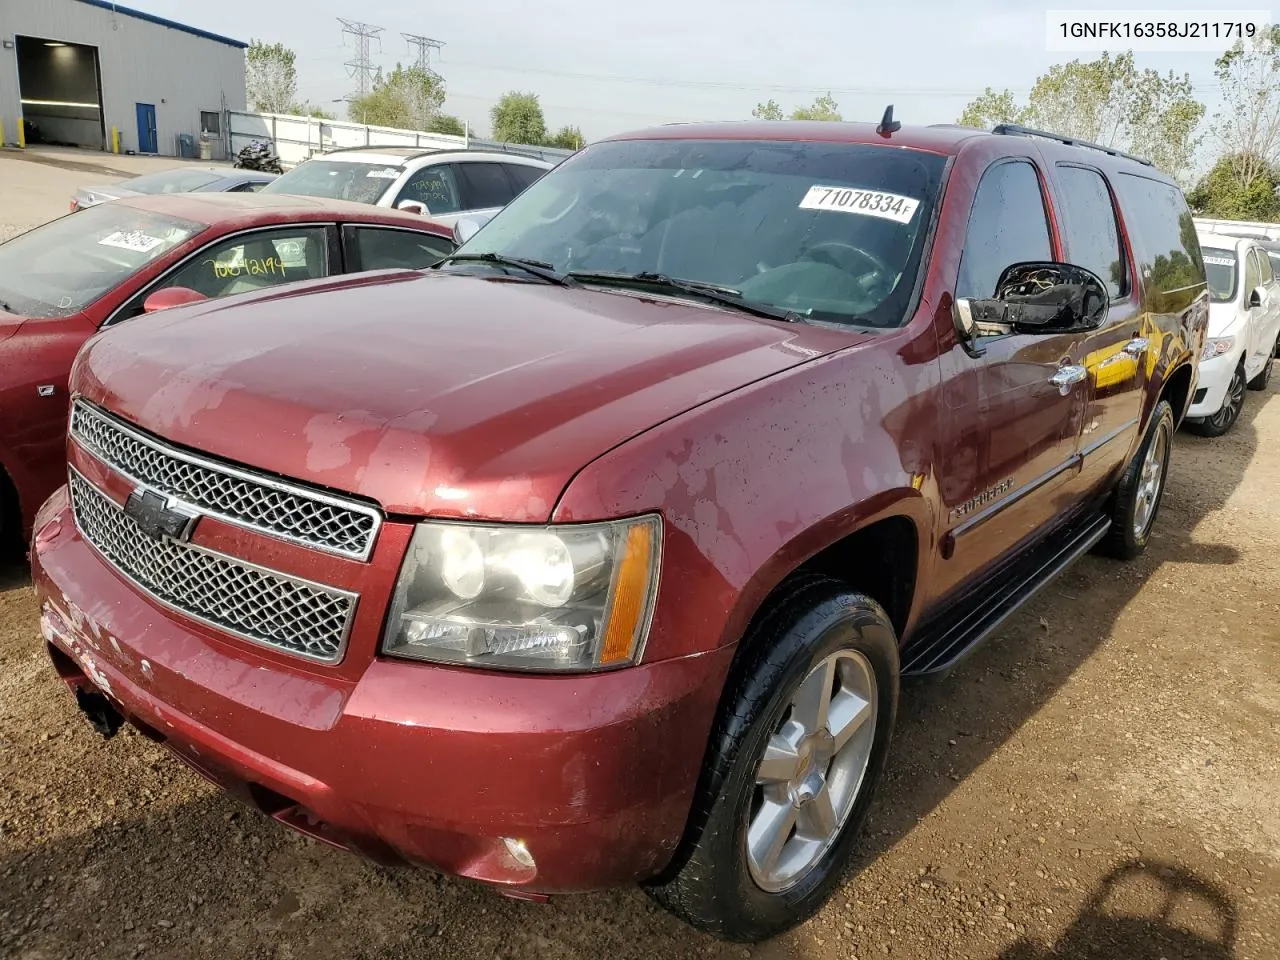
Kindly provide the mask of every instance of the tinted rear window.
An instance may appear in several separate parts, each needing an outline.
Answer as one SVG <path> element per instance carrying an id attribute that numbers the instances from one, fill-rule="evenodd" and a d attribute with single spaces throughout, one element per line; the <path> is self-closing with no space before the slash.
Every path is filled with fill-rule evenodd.
<path id="1" fill-rule="evenodd" d="M 1120 173 L 1114 182 L 1135 252 L 1145 274 L 1150 308 L 1160 313 L 1177 313 L 1187 308 L 1204 289 L 1206 279 L 1194 221 L 1181 191 L 1166 183 L 1132 174 Z"/>
<path id="2" fill-rule="evenodd" d="M 1120 245 L 1115 213 L 1110 193 L 1101 174 L 1093 169 L 1061 165 L 1057 169 L 1057 178 L 1065 196 L 1062 213 L 1063 231 L 1066 239 L 1068 260 L 1093 272 L 1106 283 L 1111 297 L 1119 300 L 1127 293 L 1127 281 L 1123 251 Z"/>

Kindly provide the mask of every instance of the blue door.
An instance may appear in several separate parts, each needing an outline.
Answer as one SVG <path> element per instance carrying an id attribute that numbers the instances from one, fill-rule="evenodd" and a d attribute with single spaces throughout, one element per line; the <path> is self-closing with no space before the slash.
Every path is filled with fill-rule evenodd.
<path id="1" fill-rule="evenodd" d="M 154 154 L 158 152 L 158 146 L 155 104 L 136 103 L 136 110 L 138 133 L 139 153 Z"/>

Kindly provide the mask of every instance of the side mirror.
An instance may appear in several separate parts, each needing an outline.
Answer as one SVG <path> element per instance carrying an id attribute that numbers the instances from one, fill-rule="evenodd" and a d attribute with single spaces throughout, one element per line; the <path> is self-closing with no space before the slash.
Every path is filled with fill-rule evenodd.
<path id="1" fill-rule="evenodd" d="M 994 296 L 989 299 L 958 299 L 955 306 L 955 324 L 963 340 L 970 341 L 979 336 L 1018 333 L 1044 335 L 1094 330 L 1105 321 L 1111 303 L 1105 284 L 1092 272 L 1071 264 L 1052 262 L 1025 262 L 1012 265 L 1000 276 Z"/>
<path id="2" fill-rule="evenodd" d="M 143 306 L 144 312 L 151 313 L 206 300 L 206 296 L 192 289 L 174 286 L 160 289 L 149 295 L 145 300 Z"/>
<path id="3" fill-rule="evenodd" d="M 1262 307 L 1265 301 L 1265 292 L 1263 287 L 1259 286 L 1254 288 L 1249 295 L 1248 304 L 1249 308 L 1257 308 Z"/>
<path id="4" fill-rule="evenodd" d="M 414 213 L 424 216 L 428 216 L 430 212 L 428 206 L 424 203 L 412 200 L 402 200 L 396 206 L 397 209 L 405 212 Z"/>
<path id="5" fill-rule="evenodd" d="M 462 217 L 456 221 L 453 230 L 455 242 L 460 246 L 470 240 L 490 218 L 471 215 Z"/>

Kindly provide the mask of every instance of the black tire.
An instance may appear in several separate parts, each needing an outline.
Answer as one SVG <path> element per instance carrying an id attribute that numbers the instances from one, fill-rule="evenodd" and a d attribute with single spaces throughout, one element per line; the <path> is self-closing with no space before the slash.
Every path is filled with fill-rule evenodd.
<path id="1" fill-rule="evenodd" d="M 1234 372 L 1221 408 L 1218 412 L 1212 416 L 1187 421 L 1187 428 L 1193 433 L 1206 437 L 1221 437 L 1234 427 L 1243 409 L 1246 388 L 1243 361 Z"/>
<path id="2" fill-rule="evenodd" d="M 1145 551 L 1158 514 L 1165 488 L 1175 426 L 1173 410 L 1168 401 L 1161 399 L 1153 412 L 1143 442 L 1122 476 L 1108 503 L 1107 511 L 1112 523 L 1105 538 L 1098 545 L 1097 552 L 1121 560 L 1133 560 Z M 1157 474 L 1149 472 L 1149 456 L 1156 445 L 1163 443 Z M 1149 499 L 1149 508 L 1140 514 Z M 1155 486 L 1153 493 L 1150 483 L 1154 478 Z"/>
<path id="3" fill-rule="evenodd" d="M 1269 355 L 1262 370 L 1253 378 L 1248 383 L 1248 389 L 1255 391 L 1264 391 L 1268 389 L 1272 373 L 1273 360 L 1276 350 L 1274 346 L 1272 351 Z"/>
<path id="4" fill-rule="evenodd" d="M 645 886 L 658 902 L 694 927 L 725 940 L 754 943 L 777 935 L 806 920 L 822 906 L 842 879 L 885 761 L 897 710 L 899 691 L 898 643 L 890 619 L 875 601 L 831 579 L 808 578 L 794 582 L 749 632 L 726 685 L 684 840 L 668 873 Z M 766 745 L 788 715 L 793 695 L 815 666 L 839 652 L 856 659 L 867 678 L 874 677 L 875 693 L 867 717 L 874 717 L 866 765 L 843 822 L 808 869 L 778 892 L 768 892 L 754 880 L 746 851 L 748 819 L 760 795 L 755 776 Z"/>

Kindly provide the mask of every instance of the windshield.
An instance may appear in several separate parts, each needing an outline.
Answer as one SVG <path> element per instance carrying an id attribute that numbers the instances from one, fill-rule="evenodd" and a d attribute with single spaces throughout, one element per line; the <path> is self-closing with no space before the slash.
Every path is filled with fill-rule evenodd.
<path id="1" fill-rule="evenodd" d="M 391 185 L 398 179 L 403 171 L 397 167 L 370 163 L 314 159 L 305 162 L 269 183 L 259 192 L 273 194 L 288 194 L 346 200 L 375 205 Z"/>
<path id="2" fill-rule="evenodd" d="M 119 184 L 124 188 L 143 194 L 167 194 L 191 192 L 223 178 L 224 174 L 208 170 L 191 170 L 179 169 L 140 176 Z"/>
<path id="3" fill-rule="evenodd" d="M 206 225 L 148 212 L 120 203 L 98 205 L 45 224 L 0 245 L 0 300 L 16 313 L 35 318 L 64 317 L 79 312 L 144 267 L 206 229 Z"/>
<path id="4" fill-rule="evenodd" d="M 1209 247 L 1202 248 L 1211 300 L 1217 302 L 1229 302 L 1234 299 L 1236 288 L 1237 266 L 1238 261 L 1233 251 Z"/>
<path id="5" fill-rule="evenodd" d="M 590 146 L 548 173 L 519 195 L 459 252 L 474 255 L 489 253 L 542 262 L 565 274 L 652 274 L 729 288 L 747 302 L 787 310 L 803 318 L 888 327 L 904 323 L 946 162 L 946 157 L 889 146 L 805 142 L 652 140 L 607 142 Z M 471 263 L 454 269 L 481 270 L 498 269 Z"/>

